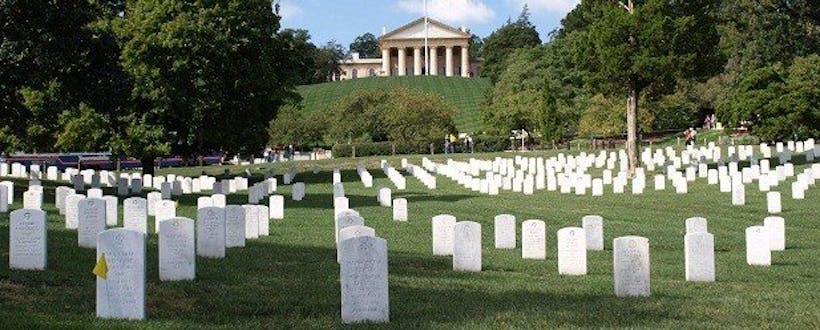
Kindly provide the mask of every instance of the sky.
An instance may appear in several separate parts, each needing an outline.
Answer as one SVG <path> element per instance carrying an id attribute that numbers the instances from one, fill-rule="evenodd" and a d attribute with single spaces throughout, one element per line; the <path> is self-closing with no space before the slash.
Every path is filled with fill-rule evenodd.
<path id="1" fill-rule="evenodd" d="M 299 28 L 309 30 L 313 44 L 320 45 L 333 40 L 347 48 L 357 36 L 369 32 L 378 37 L 382 34 L 382 27 L 386 28 L 388 32 L 423 16 L 424 0 L 273 0 L 279 2 L 283 28 Z M 432 17 L 454 27 L 465 27 L 482 38 L 487 36 L 506 22 L 508 18 L 515 20 L 519 15 L 526 2 L 531 14 L 530 19 L 540 34 L 542 41 L 546 41 L 550 32 L 560 26 L 560 20 L 581 0 L 427 0 L 428 14 Z"/>

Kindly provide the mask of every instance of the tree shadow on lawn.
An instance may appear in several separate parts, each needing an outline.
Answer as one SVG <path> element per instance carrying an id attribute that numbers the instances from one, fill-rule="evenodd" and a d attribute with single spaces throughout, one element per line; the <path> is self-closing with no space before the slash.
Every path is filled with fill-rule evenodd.
<path id="1" fill-rule="evenodd" d="M 302 201 L 294 201 L 288 198 L 285 203 L 285 210 L 296 208 L 333 209 L 333 194 L 322 193 L 318 194 L 311 194 L 308 192 Z M 407 197 L 409 203 L 429 201 L 448 202 L 455 202 L 476 197 L 471 195 L 424 195 L 412 196 L 394 195 L 393 198 L 402 197 Z M 345 195 L 348 199 L 350 207 L 354 209 L 362 207 L 379 206 L 375 196 L 351 195 Z"/>

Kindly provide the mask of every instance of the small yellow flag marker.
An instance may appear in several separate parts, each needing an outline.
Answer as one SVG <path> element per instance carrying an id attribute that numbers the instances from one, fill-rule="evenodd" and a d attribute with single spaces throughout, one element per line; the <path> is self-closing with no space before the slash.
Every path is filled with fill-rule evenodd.
<path id="1" fill-rule="evenodd" d="M 107 275 L 108 269 L 107 263 L 104 252 L 98 260 L 93 270 L 92 271 L 93 274 L 104 279 L 107 279 Z"/>

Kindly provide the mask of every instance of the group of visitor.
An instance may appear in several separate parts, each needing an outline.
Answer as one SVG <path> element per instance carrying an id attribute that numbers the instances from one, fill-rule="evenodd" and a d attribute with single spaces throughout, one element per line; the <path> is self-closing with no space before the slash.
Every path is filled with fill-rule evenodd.
<path id="1" fill-rule="evenodd" d="M 685 140 L 687 145 L 694 145 L 696 140 L 697 131 L 693 128 L 691 127 L 685 131 L 684 134 Z"/>
<path id="2" fill-rule="evenodd" d="M 457 135 L 451 133 L 444 137 L 444 150 L 445 154 L 457 153 L 455 146 L 459 143 L 459 139 Z M 462 150 L 465 153 L 474 153 L 474 143 L 472 137 L 466 134 L 464 138 L 463 137 L 464 146 Z"/>

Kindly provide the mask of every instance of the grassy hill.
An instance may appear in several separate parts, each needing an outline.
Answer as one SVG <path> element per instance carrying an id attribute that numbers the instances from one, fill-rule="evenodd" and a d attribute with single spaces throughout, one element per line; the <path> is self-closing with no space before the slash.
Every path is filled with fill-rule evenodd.
<path id="1" fill-rule="evenodd" d="M 454 118 L 457 128 L 463 132 L 474 132 L 482 130 L 480 115 L 480 108 L 484 98 L 484 94 L 491 86 L 488 78 L 472 78 L 468 79 L 457 77 L 430 76 L 428 77 L 374 77 L 302 86 L 298 87 L 298 91 L 303 98 L 303 105 L 307 112 L 323 110 L 331 106 L 339 99 L 357 90 L 379 88 L 406 87 L 410 89 L 428 92 L 437 93 L 456 108 L 457 112 Z"/>

